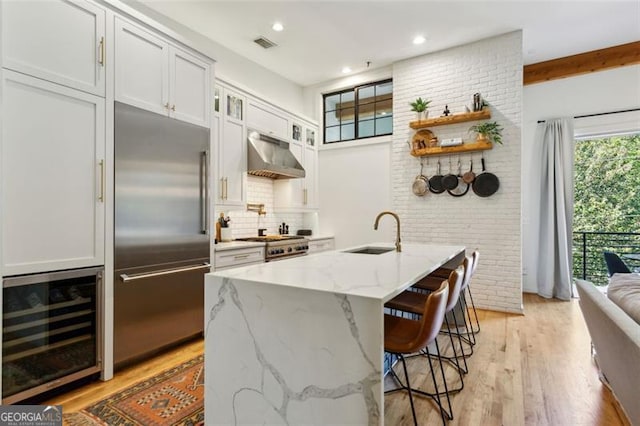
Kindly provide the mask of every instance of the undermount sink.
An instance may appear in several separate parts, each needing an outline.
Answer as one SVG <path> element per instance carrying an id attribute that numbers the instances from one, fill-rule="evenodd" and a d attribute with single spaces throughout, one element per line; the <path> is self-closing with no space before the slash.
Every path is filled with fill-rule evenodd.
<path id="1" fill-rule="evenodd" d="M 366 254 L 378 255 L 381 254 L 395 250 L 395 248 L 391 247 L 363 247 L 358 249 L 343 251 L 347 253 Z"/>

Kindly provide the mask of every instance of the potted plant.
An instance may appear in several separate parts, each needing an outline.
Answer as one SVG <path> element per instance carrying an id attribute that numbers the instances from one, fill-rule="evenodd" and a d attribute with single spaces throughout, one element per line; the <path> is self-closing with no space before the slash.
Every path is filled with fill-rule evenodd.
<path id="1" fill-rule="evenodd" d="M 475 132 L 477 136 L 476 139 L 477 142 L 487 141 L 499 144 L 502 144 L 502 133 L 503 129 L 497 122 L 493 121 L 494 122 L 484 122 L 470 127 L 469 131 Z"/>
<path id="2" fill-rule="evenodd" d="M 427 108 L 431 101 L 426 99 L 424 100 L 420 97 L 418 97 L 414 102 L 410 102 L 411 110 L 417 112 L 418 116 L 418 120 L 421 120 L 427 117 Z"/>

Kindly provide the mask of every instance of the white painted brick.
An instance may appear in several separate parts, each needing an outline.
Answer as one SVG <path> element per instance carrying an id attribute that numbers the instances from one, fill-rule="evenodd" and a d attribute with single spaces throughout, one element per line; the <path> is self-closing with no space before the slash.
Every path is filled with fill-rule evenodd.
<path id="1" fill-rule="evenodd" d="M 521 177 L 522 46 L 522 32 L 514 32 L 504 35 L 395 63 L 393 67 L 394 97 L 394 131 L 392 153 L 392 207 L 401 216 L 403 241 L 461 244 L 472 250 L 477 248 L 482 256 L 472 283 L 473 296 L 477 307 L 516 313 L 522 313 L 521 241 L 520 228 Z M 411 184 L 419 169 L 419 160 L 409 155 L 410 149 L 406 143 L 414 133 L 407 125 L 416 118 L 408 104 L 419 96 L 432 100 L 429 110 L 430 117 L 440 116 L 446 104 L 453 113 L 463 112 L 465 105 L 471 107 L 473 95 L 478 91 L 490 104 L 492 118 L 504 127 L 504 144 L 484 153 L 488 169 L 500 178 L 500 189 L 493 197 L 479 198 L 471 190 L 465 197 L 455 198 L 445 194 L 428 194 L 423 198 L 411 194 Z M 438 138 L 461 137 L 468 142 L 473 136 L 467 131 L 474 122 L 430 128 Z M 430 157 L 425 172 L 430 176 L 434 174 L 437 157 Z M 481 172 L 480 153 L 473 153 L 474 171 Z M 470 154 L 462 154 L 461 159 L 463 172 L 468 169 Z M 442 172 L 448 171 L 448 158 L 442 156 Z M 452 156 L 452 164 L 456 165 L 458 156 Z"/>

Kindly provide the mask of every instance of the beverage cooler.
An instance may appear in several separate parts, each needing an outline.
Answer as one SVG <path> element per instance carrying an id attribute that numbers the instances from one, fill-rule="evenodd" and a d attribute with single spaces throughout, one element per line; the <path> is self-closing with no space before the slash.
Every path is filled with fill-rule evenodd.
<path id="1" fill-rule="evenodd" d="M 2 369 L 2 404 L 11 404 L 100 371 L 101 367 L 101 303 L 103 268 L 98 267 L 5 278 L 3 282 Z"/>

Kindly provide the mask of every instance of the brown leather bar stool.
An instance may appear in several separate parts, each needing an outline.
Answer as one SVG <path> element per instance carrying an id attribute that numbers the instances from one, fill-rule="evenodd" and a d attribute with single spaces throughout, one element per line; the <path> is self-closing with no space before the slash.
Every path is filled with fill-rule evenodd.
<path id="1" fill-rule="evenodd" d="M 446 317 L 450 314 L 453 318 L 454 324 L 457 324 L 457 318 L 455 314 L 454 309 L 459 299 L 462 287 L 462 283 L 470 269 L 469 264 L 470 258 L 465 258 L 463 265 L 451 272 L 448 279 L 449 292 L 445 314 L 446 335 L 448 334 L 453 353 L 453 356 L 446 356 L 439 354 L 440 358 L 451 362 L 458 371 L 460 380 L 460 387 L 453 389 L 449 389 L 450 393 L 462 391 L 464 384 L 463 373 L 468 373 L 468 367 L 466 363 L 466 357 L 460 336 L 456 334 L 461 352 L 459 356 L 453 337 L 454 334 L 451 329 Z M 421 309 L 429 293 L 408 290 L 397 296 L 385 304 L 385 307 L 413 314 L 419 314 Z M 413 288 L 424 288 L 430 292 L 434 290 L 432 286 L 433 278 L 427 277 L 414 285 Z M 464 363 L 464 368 L 460 363 L 461 358 Z"/>
<path id="2" fill-rule="evenodd" d="M 472 254 L 472 267 L 466 284 L 463 283 L 462 299 L 461 300 L 464 305 L 464 312 L 468 321 L 468 329 L 469 342 L 475 346 L 475 334 L 480 332 L 480 326 L 476 308 L 473 299 L 470 284 L 472 278 L 478 265 L 479 257 L 479 251 L 475 250 Z M 446 278 L 452 269 L 440 268 L 429 275 L 438 278 Z M 474 328 L 472 321 L 471 314 L 468 310 L 468 304 L 466 296 L 467 292 L 469 294 L 469 298 L 471 302 L 471 305 L 474 316 L 476 328 Z"/>
<path id="3" fill-rule="evenodd" d="M 436 339 L 444 320 L 446 304 L 448 298 L 449 286 L 448 281 L 443 281 L 438 289 L 428 296 L 420 312 L 421 316 L 420 321 L 384 314 L 384 347 L 385 351 L 398 356 L 403 366 L 406 383 L 404 386 L 392 367 L 391 371 L 394 377 L 402 386 L 384 393 L 407 389 L 413 417 L 414 425 L 418 425 L 413 398 L 413 392 L 430 397 L 437 403 L 443 424 L 446 424 L 446 417 L 451 418 L 451 405 L 447 394 L 449 406 L 449 413 L 444 409 L 440 396 L 431 358 L 428 356 L 431 375 L 435 389 L 435 393 L 428 393 L 411 387 L 406 365 L 405 356 L 425 349 L 429 351 L 428 346 L 434 343 L 439 354 L 439 347 Z M 445 392 L 447 391 L 443 365 L 439 358 L 441 372 L 445 387 Z"/>

